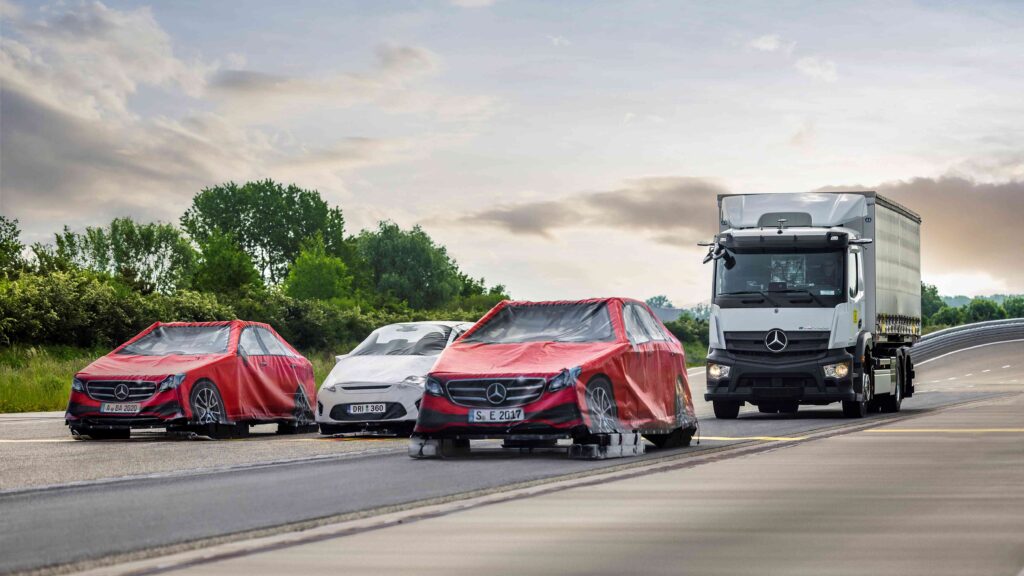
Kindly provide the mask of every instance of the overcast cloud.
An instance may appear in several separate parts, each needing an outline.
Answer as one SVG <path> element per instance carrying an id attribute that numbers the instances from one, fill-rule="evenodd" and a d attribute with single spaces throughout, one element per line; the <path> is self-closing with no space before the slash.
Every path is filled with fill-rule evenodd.
<path id="1" fill-rule="evenodd" d="M 883 2 L 834 3 L 810 12 L 797 6 L 698 2 L 650 6 L 586 3 L 573 12 L 571 24 L 557 3 L 433 0 L 412 4 L 342 2 L 328 6 L 254 1 L 241 11 L 231 2 L 134 4 L 73 1 L 41 5 L 0 0 L 0 211 L 21 221 L 26 241 L 47 240 L 65 224 L 75 228 L 105 223 L 115 216 L 176 221 L 198 189 L 219 183 L 267 177 L 317 190 L 344 210 L 352 232 L 387 217 L 407 226 L 421 222 L 471 274 L 506 284 L 518 298 L 552 298 L 610 294 L 644 297 L 663 292 L 682 304 L 705 300 L 709 282 L 696 242 L 713 234 L 717 193 L 799 191 L 850 183 L 873 186 L 924 215 L 924 276 L 947 293 L 1024 292 L 1024 274 L 1011 264 L 1024 250 L 1015 231 L 1024 216 L 1024 77 L 1007 72 L 1024 68 L 1024 6 L 999 2 L 936 6 Z"/>

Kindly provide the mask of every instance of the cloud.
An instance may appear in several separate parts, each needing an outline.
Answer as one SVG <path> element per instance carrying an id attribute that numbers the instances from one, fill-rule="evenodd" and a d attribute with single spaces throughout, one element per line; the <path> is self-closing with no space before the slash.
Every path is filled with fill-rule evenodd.
<path id="1" fill-rule="evenodd" d="M 570 195 L 562 199 L 509 204 L 463 215 L 456 218 L 461 224 L 473 226 L 498 227 L 514 234 L 553 238 L 557 230 L 594 227 L 646 234 L 659 243 L 675 245 L 690 245 L 713 234 L 718 194 L 726 191 L 713 182 L 697 178 L 677 177 L 632 179 L 619 189 Z"/>
<path id="2" fill-rule="evenodd" d="M 813 120 L 806 120 L 801 126 L 789 139 L 789 145 L 800 148 L 810 146 L 814 141 L 817 135 L 816 122 Z"/>
<path id="3" fill-rule="evenodd" d="M 757 37 L 749 42 L 748 46 L 753 49 L 764 52 L 774 52 L 781 51 L 790 54 L 795 49 L 796 41 L 784 41 L 778 34 L 769 34 Z"/>
<path id="4" fill-rule="evenodd" d="M 479 8 L 488 7 L 496 3 L 496 0 L 450 0 L 451 5 L 464 8 Z"/>
<path id="5" fill-rule="evenodd" d="M 800 58 L 795 62 L 795 66 L 798 71 L 806 76 L 831 83 L 838 79 L 836 62 L 815 56 L 808 56 Z"/>
<path id="6" fill-rule="evenodd" d="M 571 41 L 562 36 L 554 35 L 548 35 L 547 37 L 552 46 L 559 47 L 563 47 L 571 45 Z"/>

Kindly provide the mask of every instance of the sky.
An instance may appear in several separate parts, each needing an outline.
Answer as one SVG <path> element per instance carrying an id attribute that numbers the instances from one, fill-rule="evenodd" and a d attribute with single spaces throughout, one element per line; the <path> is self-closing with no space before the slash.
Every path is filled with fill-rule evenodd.
<path id="1" fill-rule="evenodd" d="M 24 242 L 48 241 L 65 225 L 77 230 L 119 217 L 176 222 L 197 191 L 219 183 L 267 178 L 318 190 L 327 201 L 343 208 L 349 234 L 388 218 L 403 226 L 422 225 L 470 275 L 505 285 L 516 299 L 666 295 L 679 306 L 708 300 L 711 274 L 696 243 L 716 233 L 716 194 L 806 191 L 841 188 L 877 190 L 923 215 L 922 277 L 950 296 L 1024 292 L 1024 96 L 1024 2 L 628 2 L 479 0 L 251 2 L 0 2 L 0 212 L 21 222 Z"/>

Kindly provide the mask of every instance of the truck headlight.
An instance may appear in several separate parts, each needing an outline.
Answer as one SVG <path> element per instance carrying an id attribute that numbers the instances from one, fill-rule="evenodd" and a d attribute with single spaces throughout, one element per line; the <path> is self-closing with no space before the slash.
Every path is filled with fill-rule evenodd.
<path id="1" fill-rule="evenodd" d="M 183 373 L 169 376 L 160 382 L 157 391 L 161 392 L 175 389 L 182 384 L 187 374 Z"/>
<path id="2" fill-rule="evenodd" d="M 83 382 L 77 378 L 72 379 L 71 389 L 74 391 L 83 392 L 85 391 L 85 387 Z"/>
<path id="3" fill-rule="evenodd" d="M 731 370 L 729 366 L 712 363 L 708 363 L 707 368 L 707 378 L 716 380 L 728 377 Z"/>
<path id="4" fill-rule="evenodd" d="M 424 387 L 426 392 L 432 395 L 437 396 L 443 396 L 443 391 L 441 385 L 439 381 L 433 378 L 427 377 L 425 383 Z"/>
<path id="5" fill-rule="evenodd" d="M 581 373 L 581 367 L 576 367 L 563 370 L 548 382 L 548 391 L 553 392 L 575 385 Z"/>
<path id="6" fill-rule="evenodd" d="M 425 386 L 427 378 L 425 376 L 417 375 L 410 375 L 403 380 L 402 384 L 421 387 L 421 388 Z"/>
<path id="7" fill-rule="evenodd" d="M 842 379 L 848 376 L 850 372 L 850 367 L 848 362 L 843 362 L 839 363 L 831 364 L 823 366 L 825 377 Z"/>

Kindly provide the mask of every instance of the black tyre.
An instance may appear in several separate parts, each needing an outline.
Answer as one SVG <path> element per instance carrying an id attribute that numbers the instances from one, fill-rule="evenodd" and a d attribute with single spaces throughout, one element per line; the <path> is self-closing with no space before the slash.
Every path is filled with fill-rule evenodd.
<path id="1" fill-rule="evenodd" d="M 294 394 L 294 405 L 292 413 L 292 422 L 278 424 L 277 434 L 297 434 L 315 432 L 317 431 L 317 426 L 315 422 L 315 418 L 311 404 L 308 399 L 304 388 L 300 384 Z"/>
<path id="2" fill-rule="evenodd" d="M 591 422 L 591 433 L 616 433 L 620 427 L 614 395 L 611 382 L 603 377 L 594 377 L 586 386 L 586 403 Z"/>
<path id="3" fill-rule="evenodd" d="M 873 376 L 870 371 L 865 370 L 861 375 L 861 401 L 842 401 L 843 413 L 846 418 L 863 418 L 876 407 L 873 396 Z"/>
<path id="4" fill-rule="evenodd" d="M 226 409 L 218 389 L 215 384 L 205 379 L 197 383 L 190 392 L 190 404 L 192 412 L 192 428 L 198 434 L 214 439 L 221 439 L 230 438 L 236 435 L 235 427 L 227 422 Z"/>
<path id="5" fill-rule="evenodd" d="M 741 406 L 740 402 L 720 401 L 713 401 L 713 408 L 716 419 L 737 419 Z"/>
<path id="6" fill-rule="evenodd" d="M 842 401 L 842 407 L 844 416 L 848 418 L 862 418 L 866 416 L 868 412 L 867 407 L 867 403 L 863 401 Z"/>

